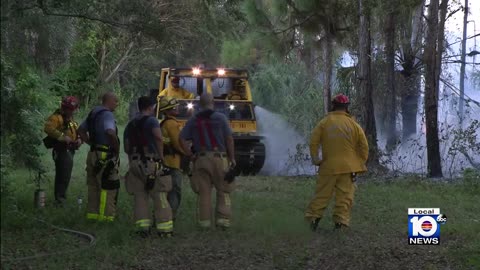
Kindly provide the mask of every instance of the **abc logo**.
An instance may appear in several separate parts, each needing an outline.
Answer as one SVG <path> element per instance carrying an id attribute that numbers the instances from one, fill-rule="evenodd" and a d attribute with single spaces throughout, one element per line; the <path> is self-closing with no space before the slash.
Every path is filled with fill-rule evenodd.
<path id="1" fill-rule="evenodd" d="M 436 233 L 438 225 L 436 220 L 433 217 L 429 216 L 423 216 L 420 218 L 416 216 L 412 218 L 411 217 L 410 221 L 412 225 L 412 236 L 419 236 L 428 237 L 432 236 Z"/>
<path id="2" fill-rule="evenodd" d="M 438 215 L 438 216 L 436 220 L 438 223 L 444 225 L 442 224 L 446 224 L 447 220 L 447 216 L 443 214 L 442 214 Z"/>

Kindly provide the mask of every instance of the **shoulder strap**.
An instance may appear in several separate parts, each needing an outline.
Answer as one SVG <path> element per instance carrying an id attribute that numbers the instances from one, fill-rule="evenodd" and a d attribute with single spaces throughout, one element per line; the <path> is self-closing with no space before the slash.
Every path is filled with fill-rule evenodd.
<path id="1" fill-rule="evenodd" d="M 212 150 L 216 149 L 218 145 L 211 126 L 211 120 L 210 118 L 213 113 L 207 116 L 205 115 L 197 115 L 197 117 L 196 122 L 199 129 L 199 134 L 200 144 L 202 148 L 206 148 L 205 141 L 204 131 L 206 130 L 207 133 L 206 136 L 210 143 L 213 149 L 210 150 Z"/>
<path id="2" fill-rule="evenodd" d="M 89 115 L 87 117 L 87 128 L 89 133 L 90 141 L 94 143 L 96 142 L 95 138 L 96 132 L 96 125 L 95 125 L 97 117 L 103 113 L 104 112 L 109 110 L 107 109 L 101 109 L 95 113 L 94 114 L 94 110 L 90 111 Z"/>

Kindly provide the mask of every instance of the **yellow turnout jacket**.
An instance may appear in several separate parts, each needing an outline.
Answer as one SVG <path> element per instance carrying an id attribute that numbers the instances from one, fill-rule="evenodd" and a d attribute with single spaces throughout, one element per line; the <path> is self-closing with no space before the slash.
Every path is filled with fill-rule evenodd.
<path id="1" fill-rule="evenodd" d="M 319 170 L 319 175 L 331 175 L 349 173 L 359 173 L 368 171 L 365 164 L 368 158 L 368 153 L 369 149 L 365 133 L 358 123 L 347 113 L 342 111 L 335 111 L 330 113 L 317 124 L 312 133 L 310 143 L 310 153 L 313 160 L 317 159 L 320 146 L 322 151 L 322 161 Z"/>

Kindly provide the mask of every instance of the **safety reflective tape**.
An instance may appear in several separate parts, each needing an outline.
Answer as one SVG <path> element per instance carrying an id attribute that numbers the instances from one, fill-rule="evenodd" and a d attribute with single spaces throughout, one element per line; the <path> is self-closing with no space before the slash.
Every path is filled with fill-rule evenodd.
<path id="1" fill-rule="evenodd" d="M 230 226 L 230 221 L 229 219 L 219 218 L 218 220 L 217 218 L 216 224 L 221 226 L 228 227 Z"/>
<path id="2" fill-rule="evenodd" d="M 106 160 L 107 158 L 107 152 L 101 152 L 100 157 L 101 160 Z"/>
<path id="3" fill-rule="evenodd" d="M 113 222 L 114 220 L 114 216 L 110 216 L 98 215 L 98 220 L 100 221 L 104 221 Z"/>
<path id="4" fill-rule="evenodd" d="M 100 195 L 99 215 L 99 217 L 103 219 L 104 215 L 105 217 L 105 212 L 107 197 L 107 191 L 103 189 L 102 188 Z"/>
<path id="5" fill-rule="evenodd" d="M 94 213 L 87 213 L 86 216 L 87 219 L 97 220 L 98 218 L 98 214 Z"/>
<path id="6" fill-rule="evenodd" d="M 230 195 L 228 194 L 223 195 L 225 196 L 225 205 L 227 206 L 231 206 L 231 202 Z"/>
<path id="7" fill-rule="evenodd" d="M 168 222 L 158 223 L 157 223 L 156 227 L 158 231 L 168 232 L 173 231 L 173 221 L 166 221 Z"/>
<path id="8" fill-rule="evenodd" d="M 167 208 L 169 206 L 168 203 L 167 196 L 165 192 L 160 192 L 159 194 L 160 198 L 160 202 L 162 210 L 163 208 Z"/>
<path id="9" fill-rule="evenodd" d="M 211 221 L 209 220 L 199 220 L 199 222 L 198 222 L 200 227 L 210 227 L 211 225 Z"/>
<path id="10" fill-rule="evenodd" d="M 142 220 L 137 220 L 136 222 L 136 226 L 139 227 L 150 227 L 151 225 L 151 220 L 149 219 L 140 219 Z"/>

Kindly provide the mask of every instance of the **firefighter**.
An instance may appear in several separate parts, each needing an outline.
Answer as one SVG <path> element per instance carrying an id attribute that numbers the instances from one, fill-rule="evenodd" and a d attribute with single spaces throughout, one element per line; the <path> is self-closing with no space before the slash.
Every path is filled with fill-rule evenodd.
<path id="1" fill-rule="evenodd" d="M 79 127 L 79 133 L 82 139 L 90 145 L 90 150 L 87 155 L 86 167 L 88 192 L 87 213 L 86 217 L 88 220 L 109 221 L 114 221 L 116 210 L 118 192 L 120 185 L 118 170 L 119 162 L 119 151 L 120 143 L 118 137 L 118 131 L 113 113 L 118 105 L 118 97 L 112 92 L 107 92 L 102 97 L 102 105 L 94 107 Z"/>
<path id="2" fill-rule="evenodd" d="M 159 96 L 167 96 L 174 97 L 178 99 L 194 99 L 194 94 L 186 90 L 179 85 L 180 80 L 179 77 L 173 77 L 171 80 L 170 86 L 164 89 L 160 92 Z"/>
<path id="3" fill-rule="evenodd" d="M 73 115 L 77 110 L 79 106 L 77 98 L 73 96 L 67 96 L 62 99 L 60 109 L 56 110 L 47 120 L 44 126 L 44 130 L 48 136 L 44 141 L 48 140 L 50 144 L 47 148 L 53 148 L 52 154 L 55 165 L 55 175 L 54 192 L 55 202 L 58 206 L 62 206 L 66 199 L 66 192 L 68 188 L 71 176 L 73 165 L 73 158 L 76 150 L 78 149 L 82 142 L 77 133 L 78 125 L 73 119 Z"/>
<path id="4" fill-rule="evenodd" d="M 231 90 L 227 96 L 227 100 L 246 100 L 246 94 L 245 81 L 242 79 L 235 79 L 234 82 L 234 88 Z"/>
<path id="5" fill-rule="evenodd" d="M 190 178 L 193 191 L 198 194 L 198 223 L 200 227 L 205 228 L 211 227 L 211 200 L 212 184 L 216 190 L 216 226 L 225 229 L 230 228 L 231 210 L 231 203 L 230 194 L 234 188 L 234 182 L 227 182 L 224 178 L 227 171 L 236 164 L 234 157 L 234 143 L 231 130 L 226 116 L 213 110 L 214 106 L 213 95 L 206 93 L 200 97 L 200 104 L 201 110 L 196 115 L 189 119 L 185 126 L 180 133 L 180 140 L 184 153 L 194 161 L 193 166 L 193 176 Z M 195 155 L 194 156 L 187 144 L 187 140 L 192 140 Z"/>
<path id="6" fill-rule="evenodd" d="M 159 111 L 165 115 L 160 125 L 162 133 L 164 146 L 164 154 L 165 160 L 164 164 L 171 169 L 172 185 L 172 189 L 168 194 L 168 200 L 172 209 L 174 221 L 181 201 L 182 173 L 180 169 L 181 159 L 184 154 L 180 144 L 179 136 L 181 128 L 180 124 L 175 117 L 178 115 L 178 101 L 174 98 L 165 96 L 160 98 L 159 105 Z"/>
<path id="7" fill-rule="evenodd" d="M 154 209 L 155 226 L 160 237 L 170 237 L 173 233 L 172 211 L 167 199 L 167 193 L 171 190 L 172 182 L 168 168 L 164 168 L 162 165 L 164 161 L 163 148 L 163 140 L 160 125 L 157 119 L 154 115 L 156 102 L 151 97 L 143 96 L 138 99 L 138 106 L 140 114 L 128 123 L 124 133 L 124 149 L 129 157 L 129 169 L 125 178 L 127 191 L 134 196 L 134 217 L 137 231 L 141 236 L 145 237 L 150 234 L 150 228 L 154 223 L 150 218 L 149 205 L 150 197 L 153 201 Z"/>
<path id="8" fill-rule="evenodd" d="M 333 109 L 328 115 L 319 122 L 312 132 L 310 144 L 310 152 L 313 164 L 319 166 L 319 170 L 314 197 L 308 205 L 305 215 L 306 220 L 310 223 L 311 231 L 315 231 L 322 216 L 324 211 L 335 192 L 335 206 L 333 214 L 333 219 L 335 224 L 334 229 L 348 228 L 350 224 L 350 215 L 354 197 L 355 185 L 355 178 L 358 173 L 366 172 L 367 169 L 365 164 L 368 157 L 368 144 L 363 130 L 352 118 L 348 112 L 349 98 L 342 94 L 335 96 L 332 103 Z M 322 150 L 321 160 L 319 157 L 319 149 L 320 145 Z"/>

